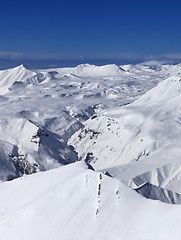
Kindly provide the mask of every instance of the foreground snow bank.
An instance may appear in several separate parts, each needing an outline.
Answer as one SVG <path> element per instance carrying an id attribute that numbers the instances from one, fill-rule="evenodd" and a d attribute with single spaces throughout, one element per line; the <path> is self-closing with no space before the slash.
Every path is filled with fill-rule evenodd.
<path id="1" fill-rule="evenodd" d="M 105 239 L 114 240 L 153 240 L 157 239 L 162 240 L 178 240 L 181 235 L 180 223 L 181 219 L 181 206 L 177 205 L 169 205 L 156 201 L 148 200 L 142 197 L 133 190 L 127 187 L 119 181 L 88 169 L 84 162 L 79 162 L 73 164 L 52 170 L 17 179 L 10 182 L 1 183 L 0 188 L 1 195 L 0 202 L 0 239 L 12 240 L 30 240 L 34 239 L 39 240 L 57 240 L 61 239 L 66 240 L 88 240 L 97 239 L 101 240 Z"/>

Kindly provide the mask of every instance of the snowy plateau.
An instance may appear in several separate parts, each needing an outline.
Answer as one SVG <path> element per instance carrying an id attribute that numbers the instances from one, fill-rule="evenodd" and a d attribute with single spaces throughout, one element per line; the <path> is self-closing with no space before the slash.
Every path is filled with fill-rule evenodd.
<path id="1" fill-rule="evenodd" d="M 99 66 L 84 64 L 72 68 L 30 69 L 23 65 L 10 69 L 0 71 L 0 203 L 0 239 L 7 240 L 85 240 L 181 240 L 181 234 L 181 88 L 181 64 L 173 65 L 160 64 L 159 62 L 147 62 L 135 65 L 109 65 Z"/>

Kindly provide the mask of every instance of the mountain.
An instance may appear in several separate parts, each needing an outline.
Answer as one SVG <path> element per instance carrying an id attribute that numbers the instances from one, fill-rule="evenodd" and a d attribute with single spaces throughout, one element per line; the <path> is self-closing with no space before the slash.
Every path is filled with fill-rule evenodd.
<path id="1" fill-rule="evenodd" d="M 35 73 L 26 69 L 23 65 L 21 65 L 12 69 L 5 70 L 1 70 L 0 73 L 0 95 L 8 93 L 8 89 L 14 84 L 21 84 L 23 80 L 32 77 Z"/>
<path id="2" fill-rule="evenodd" d="M 28 174 L 61 166 L 65 164 L 71 163 L 77 160 L 77 154 L 72 146 L 66 143 L 72 135 L 84 126 L 84 122 L 104 109 L 109 109 L 132 102 L 159 82 L 165 78 L 165 74 L 161 74 L 156 71 L 142 73 L 142 78 L 137 78 L 138 73 L 128 73 L 121 68 L 115 65 L 95 66 L 95 65 L 84 64 L 73 68 L 37 69 L 29 69 L 23 65 L 11 69 L 0 71 L 0 138 L 2 145 L 0 155 L 0 165 L 4 166 L 0 171 L 0 179 L 3 181 L 9 180 L 22 175 L 24 171 Z M 150 80 L 146 82 L 149 74 Z"/>
<path id="3" fill-rule="evenodd" d="M 56 71 L 63 76 L 64 75 L 68 74 L 75 75 L 81 77 L 112 77 L 122 75 L 122 72 L 123 74 L 125 70 L 122 68 L 114 64 L 107 65 L 101 66 L 92 65 L 88 64 L 81 64 L 76 67 L 72 68 L 62 68 L 50 69 L 53 71 L 57 70 Z"/>
<path id="4" fill-rule="evenodd" d="M 180 151 L 181 135 L 180 108 L 181 110 L 181 84 L 180 71 L 174 75 L 159 83 L 157 86 L 146 93 L 137 100 L 129 105 L 104 111 L 95 118 L 87 121 L 84 128 L 71 137 L 70 142 L 75 148 L 79 155 L 79 159 L 83 159 L 93 166 L 94 169 L 108 171 L 110 175 L 122 180 L 129 186 L 137 189 L 148 183 L 166 190 L 178 195 L 181 194 L 181 189 L 180 185 L 181 179 Z M 175 203 L 180 203 L 181 199 L 176 197 L 171 196 L 168 202 Z M 160 199 L 157 193 L 157 197 L 151 195 L 151 198 Z"/>
<path id="5" fill-rule="evenodd" d="M 98 66 L 86 64 L 82 64 L 82 65 L 77 66 L 72 73 L 79 76 L 90 77 L 97 77 L 101 76 L 102 77 L 106 76 L 107 77 L 116 76 L 121 74 L 125 71 L 123 69 L 114 64 L 106 65 L 102 66 Z"/>
<path id="6" fill-rule="evenodd" d="M 120 66 L 112 65 L 98 66 L 83 64 L 73 68 L 29 69 L 22 65 L 12 69 L 0 71 L 0 194 L 0 238 L 7 240 L 13 239 L 22 240 L 60 240 L 104 239 L 117 240 L 178 240 L 181 235 L 180 225 L 181 199 L 181 152 L 180 148 L 181 140 L 181 119 L 180 115 L 181 103 L 181 64 L 173 65 L 168 65 L 157 62 Z"/>

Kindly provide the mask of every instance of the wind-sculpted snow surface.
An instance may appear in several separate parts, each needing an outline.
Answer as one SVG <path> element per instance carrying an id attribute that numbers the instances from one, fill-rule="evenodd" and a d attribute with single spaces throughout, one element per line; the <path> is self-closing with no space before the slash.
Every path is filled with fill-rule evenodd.
<path id="1" fill-rule="evenodd" d="M 94 119 L 87 120 L 84 128 L 73 136 L 71 141 L 79 155 L 79 159 L 84 159 L 97 170 L 106 170 L 114 177 L 118 178 L 125 182 L 127 185 L 137 189 L 142 187 L 141 194 L 148 196 L 146 187 L 144 194 L 143 186 L 147 183 L 157 186 L 157 195 L 149 193 L 149 197 L 155 199 L 163 199 L 163 197 L 159 197 L 159 192 L 163 196 L 161 189 L 167 190 L 166 194 L 169 195 L 171 190 L 173 192 L 172 196 L 165 201 L 172 203 L 181 203 L 181 199 L 179 194 L 181 194 L 181 163 L 180 159 L 181 155 L 180 147 L 181 141 L 181 120 L 180 116 L 181 106 L 181 76 L 179 70 L 175 75 L 168 78 L 160 83 L 133 103 L 123 107 L 110 110 L 106 110 Z M 92 132 L 99 133 L 92 137 Z"/>
<path id="2" fill-rule="evenodd" d="M 128 71 L 125 66 L 121 67 L 114 65 L 96 66 L 87 64 L 83 64 L 73 68 L 64 68 L 32 70 L 28 69 L 22 65 L 16 68 L 0 71 L 0 139 L 3 143 L 0 155 L 0 179 L 4 181 L 20 176 L 25 173 L 28 174 L 53 168 L 76 161 L 77 159 L 77 154 L 72 147 L 66 143 L 75 132 L 84 127 L 84 122 L 94 115 L 98 114 L 104 109 L 111 109 L 116 106 L 121 106 L 132 102 L 145 92 L 153 87 L 168 75 L 168 71 L 156 70 L 148 69 L 143 66 L 134 66 Z"/>
<path id="3" fill-rule="evenodd" d="M 23 177 L 9 182 L 1 183 L 0 188 L 1 195 L 0 202 L 0 239 L 13 240 L 30 240 L 34 239 L 39 240 L 57 240 L 61 239 L 66 240 L 88 240 L 97 239 L 102 240 L 106 239 L 113 240 L 153 240 L 157 239 L 162 240 L 179 240 L 181 236 L 181 230 L 180 226 L 181 218 L 181 206 L 170 205 L 159 202 L 146 199 L 141 196 L 118 180 L 105 176 L 104 174 L 88 170 L 83 162 L 79 162 L 73 164 L 45 172 Z"/>

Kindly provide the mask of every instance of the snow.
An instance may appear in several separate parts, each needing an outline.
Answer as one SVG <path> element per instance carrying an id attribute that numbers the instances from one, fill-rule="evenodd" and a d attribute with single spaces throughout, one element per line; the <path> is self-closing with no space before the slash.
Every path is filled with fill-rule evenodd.
<path id="1" fill-rule="evenodd" d="M 71 75 L 83 77 L 104 77 L 104 76 L 109 77 L 117 76 L 122 74 L 123 72 L 124 74 L 124 69 L 114 64 L 106 65 L 102 66 L 98 66 L 87 64 L 81 64 L 74 68 L 65 68 L 51 69 L 52 72 L 56 71 L 61 75 L 69 76 Z"/>
<path id="2" fill-rule="evenodd" d="M 116 106 L 120 106 L 132 102 L 145 92 L 156 85 L 159 82 L 165 78 L 165 73 L 152 72 L 151 76 L 147 72 L 141 73 L 130 73 L 115 65 L 98 66 L 86 64 L 82 64 L 74 68 L 36 69 L 31 70 L 22 65 L 15 68 L 1 71 L 0 80 L 0 139 L 12 145 L 11 150 L 8 146 L 5 152 L 7 153 L 6 160 L 7 164 L 14 165 L 14 160 L 20 161 L 22 166 L 24 160 L 32 170 L 29 172 L 48 170 L 77 160 L 77 155 L 72 147 L 66 143 L 72 135 L 84 126 L 84 122 L 94 115 L 99 113 L 104 109 L 110 109 Z M 10 166 L 11 172 L 0 172 L 0 179 L 4 181 L 12 178 L 21 176 L 22 173 L 17 170 L 17 163 L 12 170 Z M 148 75 L 150 76 L 149 82 L 147 81 Z M 138 75 L 142 78 L 137 78 Z M 33 167 L 36 166 L 36 171 Z"/>
<path id="3" fill-rule="evenodd" d="M 115 177 L 122 180 L 129 186 L 135 188 L 139 188 L 146 182 L 170 191 L 174 193 L 181 194 L 180 181 L 181 181 L 180 160 L 180 148 L 181 138 L 180 117 L 181 101 L 180 96 L 181 84 L 180 71 L 176 71 L 173 76 L 173 69 L 179 67 L 174 66 L 171 70 L 170 76 L 132 103 L 126 106 L 105 110 L 96 118 L 88 120 L 85 125 L 85 128 L 76 133 L 72 137 L 69 142 L 73 145 L 78 153 L 79 159 L 84 159 L 92 165 L 95 170 L 105 170 Z M 181 203 L 180 196 L 178 199 L 170 200 L 173 203 Z M 124 171 L 126 171 L 126 180 L 125 177 Z M 114 170 L 112 173 L 112 167 Z"/>
<path id="4" fill-rule="evenodd" d="M 181 64 L 171 65 L 158 62 L 147 62 L 135 65 L 126 65 L 118 66 L 113 64 L 102 66 L 82 64 L 74 68 L 30 69 L 22 65 L 12 69 L 0 71 L 0 181 L 0 238 L 5 239 L 67 240 L 80 239 L 140 240 L 167 239 L 179 240 L 181 235 L 180 225 L 181 197 L 181 164 L 180 160 L 181 130 L 180 104 L 181 78 Z"/>
<path id="5" fill-rule="evenodd" d="M 88 240 L 94 238 L 102 240 L 104 239 L 117 240 L 133 240 L 157 239 L 164 240 L 177 240 L 181 235 L 180 225 L 181 215 L 181 206 L 169 205 L 156 201 L 148 200 L 142 197 L 119 181 L 106 176 L 102 174 L 100 179 L 100 173 L 89 170 L 83 162 L 79 162 L 67 166 L 45 172 L 23 177 L 23 179 L 17 179 L 11 182 L 7 182 L 0 185 L 1 196 L 0 201 L 0 237 L 7 240 L 12 239 L 22 240 L 25 239 L 30 240 L 34 239 L 38 240 L 61 239 L 68 240 L 72 239 L 79 240 L 84 239 Z M 98 195 L 99 183 L 100 185 L 100 195 Z"/>
<path id="6" fill-rule="evenodd" d="M 1 70 L 0 73 L 0 80 L 1 78 L 0 85 L 0 94 L 4 94 L 8 92 L 8 90 L 10 87 L 19 83 L 20 84 L 24 81 L 25 77 L 27 79 L 31 77 L 35 74 L 34 72 L 30 71 L 27 69 L 22 65 L 19 66 L 14 68 L 15 69 Z"/>

